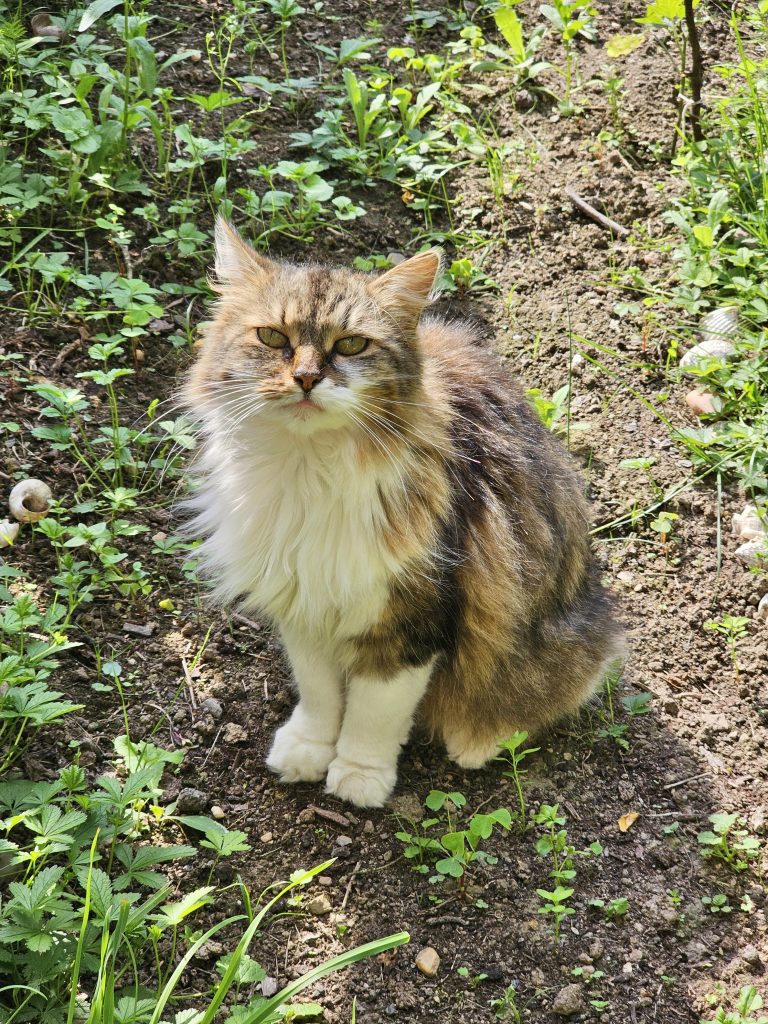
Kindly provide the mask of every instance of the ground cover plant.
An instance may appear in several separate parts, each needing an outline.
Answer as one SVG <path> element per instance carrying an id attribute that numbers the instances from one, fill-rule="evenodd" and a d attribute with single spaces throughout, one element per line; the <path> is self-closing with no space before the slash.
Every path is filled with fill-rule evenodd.
<path id="1" fill-rule="evenodd" d="M 767 93 L 767 5 L 657 0 L 623 4 L 498 2 L 412 4 L 253 0 L 198 5 L 106 0 L 36 9 L 0 0 L 0 266 L 3 493 L 34 477 L 52 491 L 18 523 L 4 504 L 0 518 L 0 1020 L 190 1024 L 289 1020 L 550 1021 L 553 1013 L 587 1021 L 760 1021 L 765 1000 L 768 743 L 766 508 L 768 497 Z M 263 769 L 264 752 L 291 699 L 285 664 L 263 623 L 206 606 L 192 539 L 180 533 L 185 465 L 197 438 L 174 398 L 212 294 L 207 279 L 214 214 L 230 216 L 259 247 L 292 260 L 335 260 L 373 271 L 435 243 L 447 252 L 441 307 L 455 317 L 480 317 L 501 357 L 586 473 L 603 567 L 632 635 L 629 662 L 580 717 L 545 735 L 504 737 L 499 760 L 480 773 L 461 772 L 418 736 L 407 748 L 393 805 L 364 817 L 308 786 L 281 788 Z"/>

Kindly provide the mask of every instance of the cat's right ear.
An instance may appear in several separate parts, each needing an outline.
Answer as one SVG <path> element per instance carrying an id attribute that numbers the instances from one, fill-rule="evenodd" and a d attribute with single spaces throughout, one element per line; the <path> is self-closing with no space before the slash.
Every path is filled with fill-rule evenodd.
<path id="1" fill-rule="evenodd" d="M 222 217 L 218 215 L 215 226 L 215 274 L 220 284 L 232 284 L 255 275 L 267 275 L 274 271 L 274 263 L 257 253 L 249 244 L 245 242 L 231 224 Z"/>

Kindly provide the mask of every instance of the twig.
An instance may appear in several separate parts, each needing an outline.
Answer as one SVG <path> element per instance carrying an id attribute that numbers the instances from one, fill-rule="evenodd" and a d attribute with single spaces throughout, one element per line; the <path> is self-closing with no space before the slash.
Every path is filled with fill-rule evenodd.
<path id="1" fill-rule="evenodd" d="M 261 626 L 257 622 L 238 613 L 232 613 L 231 618 L 256 630 L 261 630 Z"/>
<path id="2" fill-rule="evenodd" d="M 350 823 L 349 819 L 344 815 L 334 811 L 321 808 L 313 804 L 308 804 L 306 808 L 312 810 L 315 814 L 332 822 L 342 827 L 348 827 Z"/>
<path id="3" fill-rule="evenodd" d="M 52 365 L 52 370 L 57 373 L 66 359 L 82 345 L 83 339 L 80 337 L 69 343 L 62 348 L 56 357 Z"/>
<path id="4" fill-rule="evenodd" d="M 691 54 L 691 70 L 689 76 L 689 80 L 692 102 L 690 116 L 691 127 L 694 141 L 698 142 L 703 141 L 704 135 L 701 126 L 701 112 L 702 108 L 701 93 L 703 81 L 703 64 L 702 55 L 694 13 L 694 0 L 684 0 L 685 18 Z"/>
<path id="5" fill-rule="evenodd" d="M 343 899 L 340 908 L 340 912 L 344 912 L 351 890 L 355 878 L 361 866 L 361 861 L 358 861 L 353 870 L 347 885 Z"/>
<path id="6" fill-rule="evenodd" d="M 662 790 L 668 791 L 691 782 L 710 777 L 710 772 L 704 772 L 691 777 L 685 778 L 664 786 Z"/>
<path id="7" fill-rule="evenodd" d="M 187 686 L 189 692 L 191 705 L 193 709 L 197 709 L 198 705 L 197 698 L 192 678 L 185 658 L 181 657 L 181 661 Z"/>
<path id="8" fill-rule="evenodd" d="M 466 927 L 470 924 L 465 919 L 457 916 L 445 915 L 443 916 L 434 916 L 426 919 L 425 923 L 428 925 L 454 924 L 462 927 Z"/>
<path id="9" fill-rule="evenodd" d="M 205 766 L 216 746 L 224 726 L 220 726 L 208 751 L 200 766 L 201 770 Z M 235 763 L 230 771 L 230 775 L 234 775 Z"/>
<path id="10" fill-rule="evenodd" d="M 583 213 L 601 226 L 615 235 L 621 237 L 627 237 L 629 234 L 629 229 L 603 214 L 596 209 L 581 196 L 572 186 L 568 185 L 565 189 L 565 193 L 574 205 Z"/>

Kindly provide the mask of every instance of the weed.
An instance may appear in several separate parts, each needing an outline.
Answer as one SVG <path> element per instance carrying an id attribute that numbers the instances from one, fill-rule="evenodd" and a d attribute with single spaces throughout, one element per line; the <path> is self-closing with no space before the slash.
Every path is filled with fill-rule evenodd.
<path id="1" fill-rule="evenodd" d="M 736 646 L 739 639 L 746 635 L 750 619 L 745 617 L 726 614 L 722 616 L 720 620 L 710 620 L 704 623 L 704 628 L 724 635 L 727 639 L 730 657 L 736 673 L 738 676 L 739 668 L 736 652 Z"/>
<path id="2" fill-rule="evenodd" d="M 521 749 L 528 739 L 528 733 L 524 731 L 517 731 L 510 738 L 500 743 L 500 749 L 505 752 L 496 759 L 509 765 L 511 770 L 503 772 L 504 776 L 512 779 L 516 790 L 518 801 L 518 820 L 520 827 L 524 829 L 527 823 L 526 806 L 523 788 L 523 778 L 528 771 L 520 767 L 525 758 L 534 753 L 538 752 L 539 747 Z"/>
<path id="3" fill-rule="evenodd" d="M 603 724 L 596 732 L 598 737 L 611 739 L 623 750 L 629 750 L 629 724 L 616 721 L 614 702 L 614 693 L 621 676 L 614 673 L 606 678 L 605 689 L 607 707 L 599 712 Z M 634 718 L 649 712 L 652 694 L 646 693 L 628 695 L 621 698 L 621 705 L 630 720 Z"/>
<path id="4" fill-rule="evenodd" d="M 466 798 L 462 793 L 432 790 L 425 800 L 426 807 L 439 815 L 420 822 L 421 835 L 400 831 L 395 837 L 405 844 L 404 857 L 418 861 L 413 870 L 429 874 L 429 862 L 433 862 L 436 873 L 429 878 L 431 884 L 444 882 L 447 877 L 456 878 L 461 894 L 465 892 L 465 874 L 474 863 L 494 865 L 498 860 L 480 847 L 498 828 L 510 830 L 512 819 L 510 812 L 504 807 L 487 813 L 474 813 L 466 819 L 464 828 L 458 828 L 458 814 L 466 805 Z"/>
<path id="5" fill-rule="evenodd" d="M 758 839 L 751 837 L 745 829 L 736 827 L 744 822 L 736 813 L 716 813 L 708 817 L 713 830 L 699 833 L 697 839 L 703 857 L 720 861 L 735 871 L 739 872 L 747 870 L 750 863 L 757 858 L 760 850 L 760 843 Z"/>
<path id="6" fill-rule="evenodd" d="M 619 897 L 607 902 L 604 899 L 596 898 L 591 899 L 587 902 L 589 907 L 602 912 L 607 919 L 614 920 L 626 916 L 629 910 L 629 903 L 627 899 L 623 897 Z"/>
<path id="7" fill-rule="evenodd" d="M 558 945 L 561 921 L 576 912 L 567 902 L 573 894 L 574 888 L 563 884 L 572 882 L 576 878 L 575 862 L 576 858 L 589 858 L 600 855 L 603 849 L 600 843 L 596 841 L 583 850 L 578 850 L 570 843 L 565 827 L 566 819 L 559 811 L 558 805 L 551 805 L 543 803 L 533 819 L 534 824 L 541 827 L 543 833 L 535 843 L 536 851 L 541 858 L 550 857 L 552 862 L 549 876 L 557 883 L 555 889 L 551 891 L 540 889 L 536 891 L 544 904 L 538 909 L 540 913 L 551 914 L 553 918 L 553 944 Z"/>
<path id="8" fill-rule="evenodd" d="M 719 893 L 713 896 L 705 896 L 701 897 L 701 901 L 704 906 L 708 908 L 709 912 L 713 914 L 730 914 L 733 908 L 730 905 L 727 894 Z"/>
<path id="9" fill-rule="evenodd" d="M 764 1006 L 763 1000 L 753 985 L 747 985 L 742 987 L 732 1009 L 727 1010 L 723 1003 L 723 994 L 719 992 L 710 994 L 707 998 L 709 1005 L 713 1007 L 718 1003 L 714 1016 L 707 1019 L 701 1019 L 700 1024 L 768 1024 L 768 1016 L 758 1013 Z"/>

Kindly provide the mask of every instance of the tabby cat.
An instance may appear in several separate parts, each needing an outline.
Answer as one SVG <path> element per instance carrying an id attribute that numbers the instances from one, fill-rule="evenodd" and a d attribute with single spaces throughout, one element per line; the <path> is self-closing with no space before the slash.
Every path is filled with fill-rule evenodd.
<path id="1" fill-rule="evenodd" d="M 394 790 L 399 752 L 417 715 L 462 768 L 479 768 L 497 753 L 499 741 L 518 729 L 534 731 L 574 710 L 591 695 L 622 645 L 590 548 L 583 486 L 559 446 L 469 324 L 423 316 L 440 268 L 440 252 L 424 251 L 380 275 L 269 260 L 255 251 L 222 219 L 216 227 L 216 271 L 220 296 L 185 388 L 186 402 L 203 428 L 192 529 L 203 538 L 202 562 L 218 601 L 266 616 L 281 635 L 300 697 L 291 717 L 276 733 L 266 764 L 285 782 L 326 780 L 326 791 L 359 806 L 381 806 Z"/>

